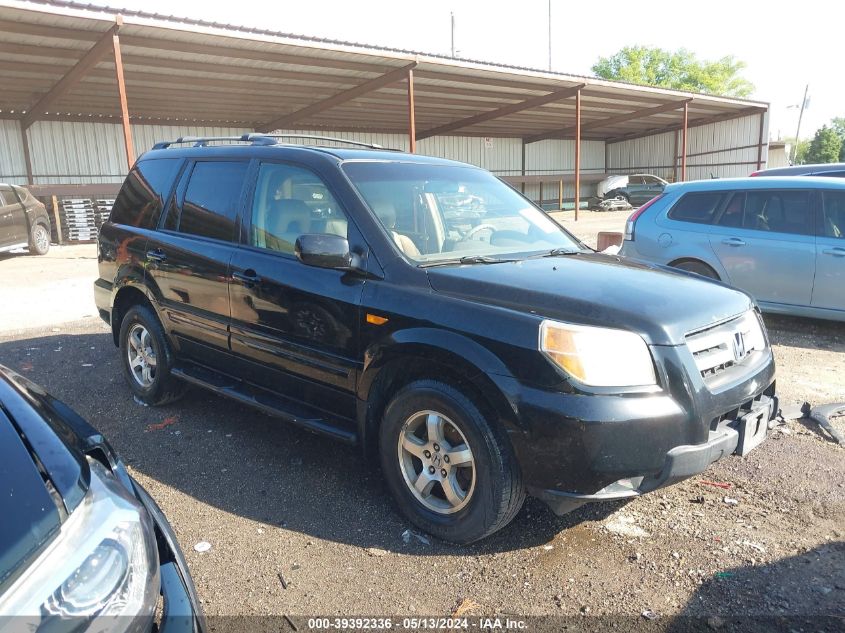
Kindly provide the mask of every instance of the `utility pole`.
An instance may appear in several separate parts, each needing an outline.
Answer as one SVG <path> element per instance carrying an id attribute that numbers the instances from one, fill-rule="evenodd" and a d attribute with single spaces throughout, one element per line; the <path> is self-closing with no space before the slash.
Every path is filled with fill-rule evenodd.
<path id="1" fill-rule="evenodd" d="M 456 55 L 455 46 L 455 19 L 454 12 L 450 12 L 451 22 L 451 57 L 454 59 Z"/>
<path id="2" fill-rule="evenodd" d="M 548 68 L 550 72 L 552 69 L 552 36 L 551 13 L 551 0 L 548 0 Z"/>
<path id="3" fill-rule="evenodd" d="M 807 99 L 808 89 L 808 83 L 805 87 L 804 97 L 803 98 L 800 109 L 798 122 L 794 147 L 792 160 L 793 164 L 797 157 L 800 129 L 804 111 Z"/>

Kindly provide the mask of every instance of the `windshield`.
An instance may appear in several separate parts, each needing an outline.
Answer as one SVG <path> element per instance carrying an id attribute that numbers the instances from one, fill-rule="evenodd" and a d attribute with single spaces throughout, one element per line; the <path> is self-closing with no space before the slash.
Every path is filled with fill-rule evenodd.
<path id="1" fill-rule="evenodd" d="M 431 263 L 480 257 L 502 259 L 554 250 L 573 251 L 583 250 L 582 246 L 545 213 L 487 171 L 470 167 L 389 162 L 346 162 L 343 167 L 346 173 L 400 250 L 410 259 L 419 263 Z"/>

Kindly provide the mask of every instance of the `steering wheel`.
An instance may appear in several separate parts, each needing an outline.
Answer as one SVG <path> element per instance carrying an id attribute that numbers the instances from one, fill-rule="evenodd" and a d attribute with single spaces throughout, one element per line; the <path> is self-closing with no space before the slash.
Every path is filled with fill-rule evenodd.
<path id="1" fill-rule="evenodd" d="M 495 226 L 491 224 L 487 223 L 483 223 L 469 229 L 462 237 L 460 241 L 467 241 L 473 238 L 477 234 L 485 230 L 490 230 L 492 234 L 497 230 Z"/>

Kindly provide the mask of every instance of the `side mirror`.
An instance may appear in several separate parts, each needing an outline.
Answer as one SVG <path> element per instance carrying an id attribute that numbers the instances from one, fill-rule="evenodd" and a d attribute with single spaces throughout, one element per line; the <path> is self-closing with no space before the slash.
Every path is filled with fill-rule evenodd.
<path id="1" fill-rule="evenodd" d="M 351 253 L 347 239 L 338 235 L 328 234 L 304 234 L 297 238 L 295 244 L 295 255 L 303 263 L 307 265 L 322 268 L 344 270 L 351 270 L 355 268 L 355 256 Z"/>

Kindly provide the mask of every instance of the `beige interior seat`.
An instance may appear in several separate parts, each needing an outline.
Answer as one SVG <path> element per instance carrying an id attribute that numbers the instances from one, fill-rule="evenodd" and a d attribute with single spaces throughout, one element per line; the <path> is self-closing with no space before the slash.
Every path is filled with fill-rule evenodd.
<path id="1" fill-rule="evenodd" d="M 311 229 L 311 211 L 303 200 L 289 198 L 284 198 L 272 202 L 268 211 L 265 227 L 265 239 L 267 248 L 284 252 L 293 252 L 296 239 L 301 235 L 309 233 Z"/>
<path id="2" fill-rule="evenodd" d="M 408 236 L 401 234 L 394 230 L 396 223 L 396 212 L 395 207 L 392 202 L 385 200 L 377 200 L 372 203 L 373 210 L 383 225 L 387 228 L 396 244 L 402 251 L 406 255 L 412 258 L 417 258 L 422 254 L 414 243 Z"/>

